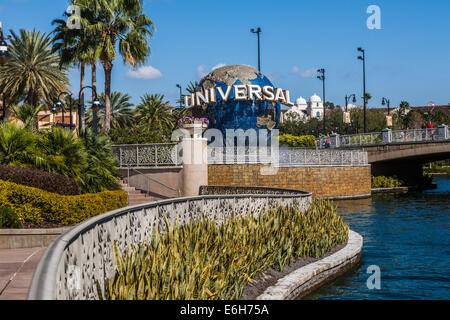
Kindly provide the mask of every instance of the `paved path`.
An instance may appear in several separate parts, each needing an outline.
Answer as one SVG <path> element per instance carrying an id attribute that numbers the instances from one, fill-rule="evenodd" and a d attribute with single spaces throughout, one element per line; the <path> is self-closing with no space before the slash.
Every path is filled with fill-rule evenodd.
<path id="1" fill-rule="evenodd" d="M 37 248 L 11 249 L 0 249 L 0 300 L 22 300 L 26 299 L 33 275 L 39 261 L 46 248 L 44 247 Z"/>

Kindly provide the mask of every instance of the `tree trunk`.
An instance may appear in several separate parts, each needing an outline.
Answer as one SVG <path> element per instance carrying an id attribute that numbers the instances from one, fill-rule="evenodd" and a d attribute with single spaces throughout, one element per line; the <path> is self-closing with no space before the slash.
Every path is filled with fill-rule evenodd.
<path id="1" fill-rule="evenodd" d="M 96 61 L 92 61 L 91 65 L 92 75 L 92 86 L 97 94 L 98 96 L 99 94 L 99 92 L 97 92 L 97 82 L 96 65 Z"/>
<path id="2" fill-rule="evenodd" d="M 78 124 L 79 122 L 79 129 L 81 125 L 82 128 L 86 127 L 85 126 L 84 107 L 84 91 L 83 91 L 80 96 L 79 105 L 83 107 L 79 108 L 79 119 Z M 80 68 L 80 91 L 85 85 L 85 64 L 83 63 L 81 63 Z"/>
<path id="3" fill-rule="evenodd" d="M 105 76 L 105 114 L 104 129 L 105 133 L 108 133 L 110 129 L 111 113 L 111 77 L 113 65 L 112 62 L 108 61 L 103 61 L 103 65 Z"/>

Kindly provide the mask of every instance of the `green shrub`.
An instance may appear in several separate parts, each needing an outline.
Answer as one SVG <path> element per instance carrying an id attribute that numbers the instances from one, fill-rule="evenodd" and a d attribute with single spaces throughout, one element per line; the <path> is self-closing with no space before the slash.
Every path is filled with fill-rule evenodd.
<path id="1" fill-rule="evenodd" d="M 126 193 L 122 191 L 106 191 L 98 193 L 69 196 L 60 195 L 35 188 L 20 185 L 10 182 L 0 180 L 0 205 L 6 205 L 11 207 L 17 214 L 20 221 L 37 224 L 43 221 L 63 225 L 71 225 L 79 223 L 92 217 L 112 210 L 127 206 L 128 202 L 128 197 Z"/>
<path id="2" fill-rule="evenodd" d="M 372 177 L 372 188 L 388 188 L 399 187 L 405 184 L 404 183 L 404 182 L 396 178 L 396 176 L 390 177 L 380 176 L 376 176 L 378 177 Z"/>
<path id="3" fill-rule="evenodd" d="M 76 180 L 65 176 L 36 169 L 18 166 L 0 165 L 0 179 L 3 180 L 13 182 L 19 184 L 36 188 L 63 195 L 76 195 L 80 193 L 80 188 Z"/>
<path id="4" fill-rule="evenodd" d="M 19 220 L 18 216 L 15 211 L 8 206 L 1 206 L 0 209 L 0 228 L 19 228 L 21 225 L 20 218 Z"/>
<path id="5" fill-rule="evenodd" d="M 294 136 L 290 134 L 287 134 L 279 136 L 279 141 L 283 144 L 281 145 L 286 145 L 290 147 L 314 147 L 315 145 L 315 137 L 311 135 L 301 136 Z"/>
<path id="6" fill-rule="evenodd" d="M 144 299 L 148 300 L 171 299 L 216 299 L 227 300 L 240 298 L 247 283 L 259 273 L 271 268 L 282 271 L 284 267 L 292 264 L 296 257 L 320 257 L 338 244 L 346 243 L 348 239 L 348 226 L 337 213 L 335 208 L 329 201 L 315 200 L 307 211 L 303 212 L 295 208 L 280 207 L 270 209 L 255 216 L 251 214 L 231 218 L 219 226 L 214 221 L 203 218 L 197 221 L 192 221 L 185 225 L 169 226 L 168 231 L 154 230 L 148 243 L 141 244 L 128 250 L 123 259 L 114 241 L 113 248 L 115 257 L 116 271 L 114 278 L 106 280 L 105 287 L 101 288 L 97 281 L 97 289 L 100 297 L 104 299 Z"/>

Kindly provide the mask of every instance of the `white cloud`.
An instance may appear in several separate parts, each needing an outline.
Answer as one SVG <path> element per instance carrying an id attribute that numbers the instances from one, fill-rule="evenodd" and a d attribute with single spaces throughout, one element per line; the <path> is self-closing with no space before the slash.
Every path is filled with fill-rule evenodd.
<path id="1" fill-rule="evenodd" d="M 213 66 L 211 70 L 216 70 L 214 69 L 220 68 L 226 66 L 226 64 L 222 63 L 220 63 L 218 64 L 214 66 Z"/>
<path id="2" fill-rule="evenodd" d="M 291 69 L 291 73 L 292 73 L 296 74 L 300 72 L 300 70 L 298 66 L 293 66 Z"/>
<path id="3" fill-rule="evenodd" d="M 163 77 L 163 75 L 160 71 L 155 68 L 151 66 L 143 66 L 135 70 L 130 70 L 127 74 L 128 77 L 139 79 L 151 80 L 158 79 Z"/>
<path id="4" fill-rule="evenodd" d="M 317 71 L 317 70 L 313 68 L 311 69 L 310 69 L 302 71 L 299 73 L 301 77 L 305 78 L 309 78 L 314 77 Z"/>
<path id="5" fill-rule="evenodd" d="M 196 70 L 196 73 L 198 78 L 202 78 L 206 75 L 205 70 L 205 65 L 199 65 Z"/>
<path id="6" fill-rule="evenodd" d="M 291 73 L 299 75 L 301 77 L 306 78 L 310 78 L 315 76 L 316 72 L 317 72 L 315 68 L 313 68 L 301 71 L 299 67 L 297 66 L 293 66 L 291 69 Z"/>

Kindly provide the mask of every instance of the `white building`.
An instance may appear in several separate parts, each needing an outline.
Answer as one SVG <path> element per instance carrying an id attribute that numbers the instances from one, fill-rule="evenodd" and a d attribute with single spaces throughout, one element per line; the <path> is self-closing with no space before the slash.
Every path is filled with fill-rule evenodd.
<path id="1" fill-rule="evenodd" d="M 321 99 L 318 95 L 314 93 L 307 102 L 303 97 L 299 97 L 296 101 L 295 105 L 291 109 L 284 111 L 282 119 L 286 120 L 291 117 L 295 119 L 304 120 L 311 118 L 321 118 L 323 115 L 323 103 Z"/>

